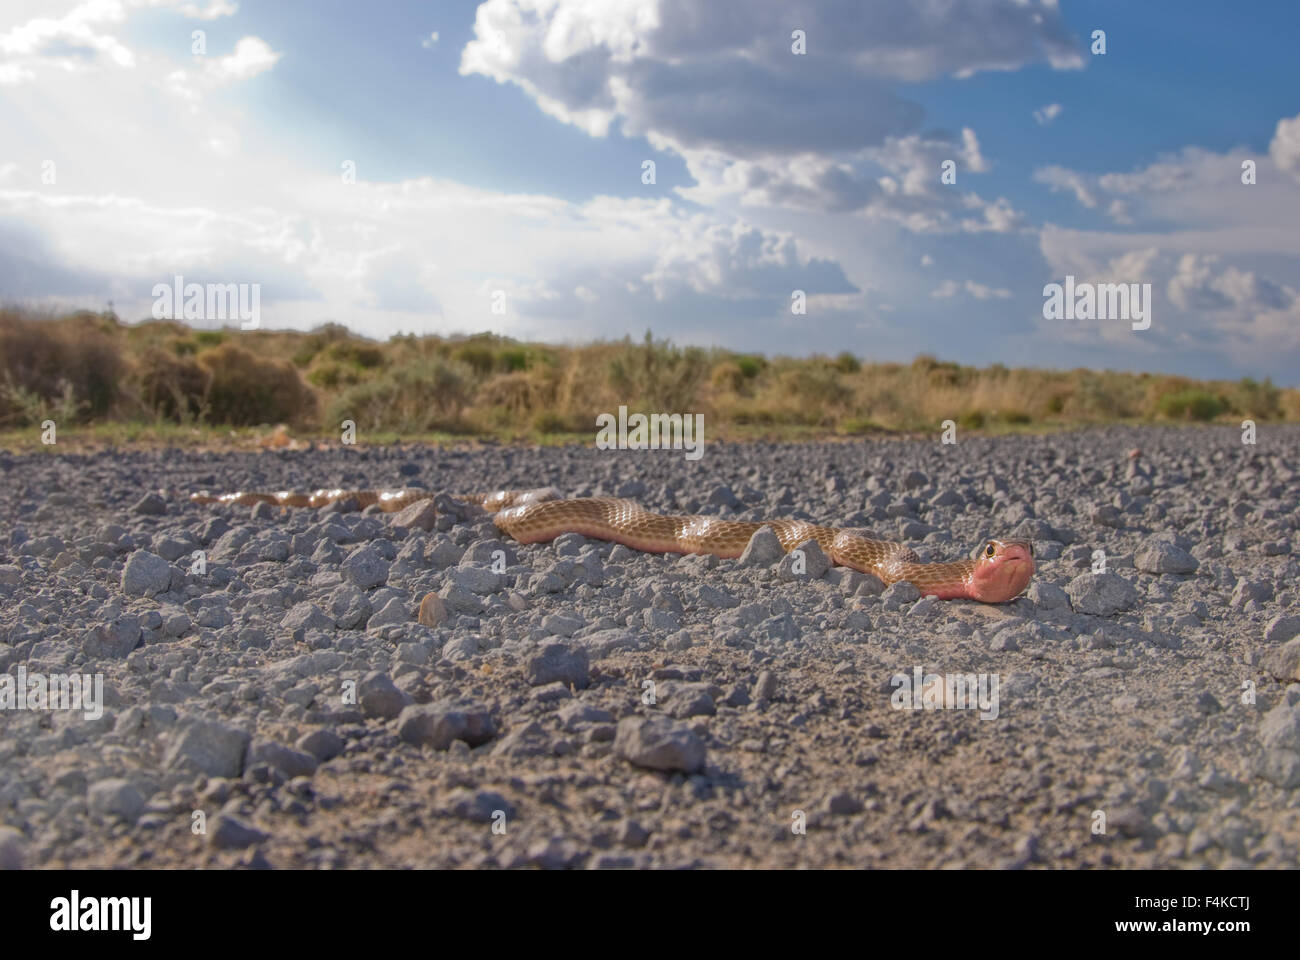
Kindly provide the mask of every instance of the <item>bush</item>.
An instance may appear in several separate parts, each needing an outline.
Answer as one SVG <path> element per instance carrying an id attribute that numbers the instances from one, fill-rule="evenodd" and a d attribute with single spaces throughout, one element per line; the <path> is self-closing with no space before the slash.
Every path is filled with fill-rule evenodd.
<path id="1" fill-rule="evenodd" d="M 324 389 L 335 389 L 341 386 L 348 386 L 358 383 L 362 378 L 357 368 L 351 365 L 347 365 L 334 361 L 327 361 L 314 365 L 307 375 L 306 380 L 315 386 Z"/>
<path id="2" fill-rule="evenodd" d="M 204 413 L 204 402 L 210 379 L 210 373 L 197 362 L 187 357 L 174 355 L 169 351 L 157 348 L 149 348 L 144 351 L 137 364 L 136 377 L 139 386 L 141 402 L 156 414 L 185 424 L 199 418 Z"/>
<path id="3" fill-rule="evenodd" d="M 526 350 L 522 348 L 509 348 L 501 351 L 498 355 L 498 367 L 505 372 L 513 372 L 525 370 L 528 365 L 528 355 Z"/>
<path id="4" fill-rule="evenodd" d="M 738 363 L 730 361 L 726 361 L 715 366 L 710 377 L 710 384 L 715 390 L 739 393 L 743 391 L 746 385 L 746 379 Z"/>
<path id="5" fill-rule="evenodd" d="M 476 399 L 477 405 L 490 408 L 500 407 L 516 415 L 521 415 L 531 410 L 536 404 L 536 390 L 532 379 L 527 373 L 511 372 L 496 375 L 482 386 L 478 392 Z"/>
<path id="6" fill-rule="evenodd" d="M 679 349 L 666 340 L 656 342 L 648 330 L 642 345 L 634 346 L 626 339 L 618 353 L 609 363 L 607 375 L 609 385 L 615 392 L 618 401 L 646 412 L 692 412 L 696 407 L 699 388 L 707 371 L 707 358 L 703 351 L 695 348 Z"/>
<path id="7" fill-rule="evenodd" d="M 841 381 L 835 369 L 821 365 L 801 364 L 785 374 L 781 380 L 790 393 L 805 404 L 817 409 L 822 414 L 811 422 L 825 419 L 827 414 L 843 408 L 852 398 L 852 390 Z"/>
<path id="8" fill-rule="evenodd" d="M 233 344 L 222 344 L 199 355 L 198 362 L 210 376 L 206 399 L 210 418 L 214 422 L 233 425 L 254 425 L 266 423 L 304 423 L 315 411 L 315 398 L 290 363 L 263 359 Z"/>
<path id="9" fill-rule="evenodd" d="M 359 428 L 370 430 L 393 430 L 410 433 L 437 430 L 459 430 L 465 428 L 461 416 L 472 395 L 472 376 L 464 366 L 442 360 L 409 362 L 389 369 L 379 376 L 346 389 L 331 401 L 326 419 L 332 426 L 346 419 L 353 419 Z"/>
<path id="10" fill-rule="evenodd" d="M 1244 378 L 1233 388 L 1230 407 L 1231 412 L 1259 419 L 1273 419 L 1282 416 L 1282 391 L 1272 384 L 1271 380 L 1265 379 L 1263 383 L 1259 383 L 1249 378 Z"/>
<path id="11" fill-rule="evenodd" d="M 834 363 L 835 367 L 840 373 L 849 374 L 858 372 L 861 368 L 861 364 L 852 353 L 846 351 L 840 353 L 836 358 Z"/>
<path id="12" fill-rule="evenodd" d="M 344 325 L 328 322 L 307 333 L 299 348 L 294 354 L 292 358 L 293 363 L 299 367 L 307 367 L 319 352 L 334 342 L 347 340 L 351 335 Z"/>
<path id="13" fill-rule="evenodd" d="M 752 356 L 740 356 L 734 360 L 741 373 L 747 379 L 754 379 L 766 368 L 767 364 L 765 358 Z"/>
<path id="14" fill-rule="evenodd" d="M 60 320 L 34 319 L 9 310 L 0 312 L 0 420 L 24 424 L 40 408 L 58 406 L 60 420 L 81 420 L 107 416 L 119 396 L 119 384 L 124 366 L 117 341 L 103 330 L 99 315 L 84 313 Z"/>
<path id="15" fill-rule="evenodd" d="M 330 343 L 322 352 L 323 356 L 329 360 L 345 365 L 349 365 L 362 369 L 372 369 L 380 366 L 384 363 L 385 355 L 381 348 L 373 344 L 361 343 L 351 340 L 340 340 Z"/>
<path id="16" fill-rule="evenodd" d="M 1166 394 L 1159 399 L 1158 407 L 1159 415 L 1174 419 L 1184 419 L 1200 421 L 1211 421 L 1227 410 L 1227 404 L 1219 397 L 1199 389 L 1187 389 L 1174 393 Z"/>
<path id="17" fill-rule="evenodd" d="M 480 377 L 485 376 L 491 373 L 496 364 L 496 355 L 490 347 L 480 344 L 470 343 L 457 348 L 454 355 L 458 361 L 471 369 Z"/>

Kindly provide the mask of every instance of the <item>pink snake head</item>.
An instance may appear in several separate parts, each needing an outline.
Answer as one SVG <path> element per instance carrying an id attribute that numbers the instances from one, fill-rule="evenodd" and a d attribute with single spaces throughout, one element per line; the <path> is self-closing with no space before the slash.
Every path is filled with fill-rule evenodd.
<path id="1" fill-rule="evenodd" d="M 988 603 L 1008 602 L 1025 590 L 1035 571 L 1031 542 L 1024 540 L 1006 540 L 990 539 L 974 563 L 974 568 L 970 576 L 970 594 L 973 599 Z"/>

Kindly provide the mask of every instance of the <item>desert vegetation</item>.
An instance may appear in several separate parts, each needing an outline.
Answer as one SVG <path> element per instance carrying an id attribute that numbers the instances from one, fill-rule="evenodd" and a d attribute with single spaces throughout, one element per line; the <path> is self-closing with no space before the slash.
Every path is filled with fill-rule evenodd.
<path id="1" fill-rule="evenodd" d="M 645 412 L 703 412 L 714 438 L 856 435 L 887 431 L 930 431 L 949 418 L 966 429 L 1000 431 L 1114 422 L 1300 420 L 1300 390 L 1279 388 L 1266 380 L 1202 381 L 1184 377 L 1077 369 L 1068 371 L 965 366 L 924 355 L 906 364 L 875 362 L 847 351 L 836 356 L 774 357 L 676 345 L 652 336 L 571 346 L 523 343 L 489 334 L 450 337 L 401 335 L 382 343 L 359 337 L 337 323 L 308 331 L 196 330 L 174 320 L 126 324 L 109 312 L 44 313 L 13 307 L 0 309 L 0 430 L 14 432 L 53 418 L 59 425 L 220 428 L 283 424 L 300 433 L 335 433 L 344 418 L 355 421 L 359 430 L 411 436 L 438 434 L 523 439 L 592 432 L 596 415 L 624 405 Z"/>

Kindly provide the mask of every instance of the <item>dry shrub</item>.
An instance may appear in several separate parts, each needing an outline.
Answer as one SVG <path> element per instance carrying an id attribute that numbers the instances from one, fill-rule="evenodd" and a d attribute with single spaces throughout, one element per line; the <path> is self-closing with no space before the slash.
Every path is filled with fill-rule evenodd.
<path id="1" fill-rule="evenodd" d="M 699 390 L 708 371 L 707 355 L 698 348 L 677 348 L 668 340 L 655 341 L 648 330 L 642 345 L 634 345 L 626 338 L 607 365 L 607 381 L 619 402 L 646 412 L 697 412 Z"/>
<path id="2" fill-rule="evenodd" d="M 265 360 L 233 344 L 225 343 L 199 354 L 198 362 L 210 377 L 206 399 L 210 417 L 214 422 L 233 425 L 251 425 L 280 422 L 298 424 L 308 421 L 315 412 L 315 396 L 301 380 L 292 364 L 284 361 Z"/>
<path id="3" fill-rule="evenodd" d="M 58 320 L 39 318 L 11 309 L 0 310 L 0 419 L 10 422 L 25 422 L 32 410 L 44 405 L 58 406 L 66 417 L 83 420 L 108 416 L 118 398 L 124 364 L 117 341 L 104 328 L 105 320 L 101 315 L 83 312 Z"/>
<path id="4" fill-rule="evenodd" d="M 165 349 L 151 347 L 144 351 L 137 362 L 136 378 L 142 403 L 156 414 L 183 423 L 190 422 L 201 417 L 211 376 L 207 369 L 188 356 L 178 356 Z"/>
<path id="5" fill-rule="evenodd" d="M 361 429 L 412 432 L 436 430 L 464 430 L 462 415 L 473 394 L 473 380 L 470 371 L 461 365 L 442 360 L 412 362 L 385 370 L 381 375 L 347 389 L 333 399 L 328 408 L 327 420 L 332 424 L 351 418 Z"/>

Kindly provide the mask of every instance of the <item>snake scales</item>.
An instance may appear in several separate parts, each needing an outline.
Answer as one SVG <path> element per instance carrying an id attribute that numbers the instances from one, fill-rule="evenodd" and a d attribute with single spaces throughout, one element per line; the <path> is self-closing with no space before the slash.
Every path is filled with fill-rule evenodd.
<path id="1" fill-rule="evenodd" d="M 562 498 L 552 487 L 534 490 L 508 490 L 456 497 L 492 514 L 496 527 L 522 544 L 547 541 L 568 532 L 619 543 L 640 551 L 714 555 L 724 558 L 740 557 L 752 536 L 761 526 L 771 526 L 786 553 L 807 541 L 815 541 L 833 562 L 876 576 L 887 585 L 906 580 L 924 594 L 942 599 L 966 598 L 987 603 L 1010 602 L 1026 588 L 1035 568 L 1028 540 L 990 539 L 975 558 L 939 563 L 922 563 L 913 551 L 901 543 L 878 539 L 862 530 L 821 526 L 798 520 L 747 522 L 695 515 L 666 515 L 649 512 L 632 500 L 606 497 Z M 359 509 L 372 505 L 391 513 L 436 495 L 425 489 L 362 491 L 321 489 L 310 494 L 241 492 L 218 495 L 192 493 L 191 502 L 248 505 L 267 503 L 288 507 L 322 507 L 340 500 L 354 500 Z"/>

